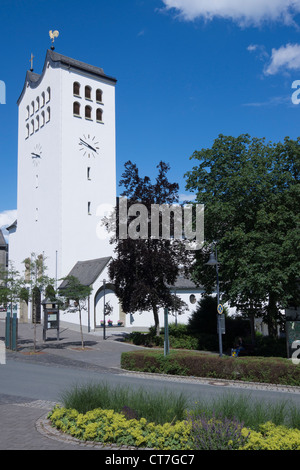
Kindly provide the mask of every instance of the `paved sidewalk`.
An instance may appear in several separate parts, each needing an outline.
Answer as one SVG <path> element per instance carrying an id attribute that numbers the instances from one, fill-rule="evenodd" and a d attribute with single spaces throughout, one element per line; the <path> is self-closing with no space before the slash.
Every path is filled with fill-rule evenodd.
<path id="1" fill-rule="evenodd" d="M 44 365 L 55 365 L 61 367 L 74 367 L 92 370 L 111 371 L 118 373 L 120 365 L 120 355 L 122 351 L 130 350 L 134 347 L 123 343 L 124 329 L 107 328 L 106 335 L 108 339 L 103 340 L 103 331 L 88 333 L 84 332 L 84 341 L 85 351 L 81 350 L 81 337 L 77 326 L 61 323 L 60 336 L 59 342 L 56 338 L 56 330 L 47 331 L 47 340 L 43 342 L 42 325 L 36 325 L 18 323 L 18 352 L 6 350 L 6 360 L 13 360 L 29 362 Z M 50 429 L 45 420 L 47 413 L 55 406 L 54 402 L 1 394 L 0 387 L 0 450 L 73 450 L 110 449 L 102 446 L 85 445 L 58 435 L 55 431 Z M 0 319 L 0 340 L 5 341 L 5 322 L 2 315 Z"/>

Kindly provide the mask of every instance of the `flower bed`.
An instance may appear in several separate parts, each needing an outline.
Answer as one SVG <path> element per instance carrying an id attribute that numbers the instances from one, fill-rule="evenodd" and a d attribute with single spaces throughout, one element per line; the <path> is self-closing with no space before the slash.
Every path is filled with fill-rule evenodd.
<path id="1" fill-rule="evenodd" d="M 181 421 L 159 425 L 147 422 L 144 418 L 138 419 L 132 418 L 128 419 L 124 413 L 117 413 L 112 410 L 95 409 L 84 414 L 80 413 L 73 409 L 68 409 L 56 406 L 48 416 L 53 426 L 81 440 L 116 444 L 120 445 L 163 450 L 288 450 L 300 450 L 300 430 L 290 429 L 283 426 L 276 426 L 270 422 L 261 425 L 259 431 L 253 431 L 234 421 L 217 418 L 194 417 Z"/>

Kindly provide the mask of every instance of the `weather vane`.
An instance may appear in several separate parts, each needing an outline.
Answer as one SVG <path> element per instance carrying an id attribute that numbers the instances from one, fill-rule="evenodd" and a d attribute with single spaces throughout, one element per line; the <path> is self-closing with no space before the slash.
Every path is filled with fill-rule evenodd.
<path id="1" fill-rule="evenodd" d="M 30 60 L 31 66 L 30 70 L 32 73 L 33 69 L 33 61 L 34 57 L 32 53 L 31 52 L 31 56 Z"/>
<path id="2" fill-rule="evenodd" d="M 51 48 L 52 50 L 56 49 L 54 47 L 54 39 L 58 37 L 59 36 L 59 32 L 56 30 L 54 31 L 50 30 L 49 33 L 49 35 L 52 40 L 52 44 Z"/>

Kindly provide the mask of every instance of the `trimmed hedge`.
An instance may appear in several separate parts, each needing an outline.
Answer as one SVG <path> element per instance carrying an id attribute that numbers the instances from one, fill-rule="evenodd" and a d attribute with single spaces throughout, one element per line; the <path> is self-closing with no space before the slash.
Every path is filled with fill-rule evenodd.
<path id="1" fill-rule="evenodd" d="M 165 356 L 162 351 L 156 350 L 146 351 L 140 351 L 126 352 L 121 354 L 121 366 L 123 369 L 156 373 L 160 373 L 178 375 L 235 380 L 285 385 L 300 386 L 300 365 L 296 365 L 286 359 L 280 358 L 246 357 L 242 357 L 234 358 L 225 356 L 221 357 L 211 354 L 205 354 L 193 351 L 179 351 L 171 350 L 169 355 Z"/>

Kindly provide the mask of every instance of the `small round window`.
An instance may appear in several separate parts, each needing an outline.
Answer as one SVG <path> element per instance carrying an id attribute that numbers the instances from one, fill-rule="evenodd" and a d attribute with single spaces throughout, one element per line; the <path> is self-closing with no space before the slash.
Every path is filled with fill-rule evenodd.
<path id="1" fill-rule="evenodd" d="M 196 298 L 194 294 L 191 294 L 189 298 L 191 304 L 195 304 L 196 302 Z"/>

